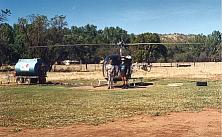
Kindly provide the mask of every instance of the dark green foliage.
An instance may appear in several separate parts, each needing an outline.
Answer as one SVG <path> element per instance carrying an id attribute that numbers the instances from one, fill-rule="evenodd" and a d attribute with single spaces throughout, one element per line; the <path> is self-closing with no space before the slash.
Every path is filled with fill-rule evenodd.
<path id="1" fill-rule="evenodd" d="M 12 45 L 10 45 L 14 43 L 14 34 L 13 29 L 9 24 L 3 23 L 1 24 L 0 25 L 0 67 L 2 63 L 9 63 L 10 58 L 9 54 L 10 55 L 12 51 Z"/>
<path id="2" fill-rule="evenodd" d="M 195 35 L 191 36 L 191 40 L 190 38 L 188 42 L 193 43 L 204 43 L 201 45 L 169 45 L 167 46 L 168 50 L 168 52 L 167 59 L 171 61 L 213 61 L 221 61 L 221 33 L 218 31 L 213 31 L 212 34 L 210 34 L 206 36 L 202 34 Z M 172 41 L 167 41 L 170 42 Z"/>
<path id="3" fill-rule="evenodd" d="M 141 50 L 140 51 L 133 49 L 134 54 L 133 55 L 134 59 L 138 62 L 155 62 L 162 57 L 162 58 L 166 59 L 167 51 L 167 47 L 163 45 L 158 45 L 152 44 L 154 45 L 141 45 L 137 47 Z M 135 36 L 130 37 L 133 38 L 132 42 L 139 43 L 160 43 L 161 41 L 159 35 L 155 33 L 145 33 Z"/>

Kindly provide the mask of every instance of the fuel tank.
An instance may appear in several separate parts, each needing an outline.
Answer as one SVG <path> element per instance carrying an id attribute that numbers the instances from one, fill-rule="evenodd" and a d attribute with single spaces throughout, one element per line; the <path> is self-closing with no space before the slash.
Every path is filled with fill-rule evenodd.
<path id="1" fill-rule="evenodd" d="M 48 71 L 48 67 L 47 66 L 43 61 L 44 60 L 37 58 L 33 58 L 35 59 L 19 59 L 15 66 L 16 76 L 45 76 L 47 71 Z"/>

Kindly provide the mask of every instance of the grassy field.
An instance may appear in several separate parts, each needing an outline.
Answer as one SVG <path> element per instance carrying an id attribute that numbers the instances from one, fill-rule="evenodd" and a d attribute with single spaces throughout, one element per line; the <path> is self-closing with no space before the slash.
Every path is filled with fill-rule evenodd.
<path id="1" fill-rule="evenodd" d="M 45 86 L 41 85 L 21 86 L 0 86 L 0 126 L 6 127 L 10 126 L 19 127 L 35 128 L 63 126 L 71 124 L 82 123 L 91 124 L 95 125 L 109 121 L 112 121 L 119 118 L 128 117 L 140 114 L 145 114 L 156 116 L 168 113 L 169 112 L 192 111 L 199 111 L 205 108 L 221 109 L 221 93 L 220 89 L 221 81 L 208 81 L 208 87 L 199 87 L 195 86 L 195 80 L 165 79 L 147 79 L 146 81 L 152 82 L 155 84 L 143 90 L 101 90 L 79 89 L 75 89 L 70 87 L 58 86 Z M 183 85 L 178 87 L 171 87 L 167 84 L 179 82 L 183 83 Z"/>

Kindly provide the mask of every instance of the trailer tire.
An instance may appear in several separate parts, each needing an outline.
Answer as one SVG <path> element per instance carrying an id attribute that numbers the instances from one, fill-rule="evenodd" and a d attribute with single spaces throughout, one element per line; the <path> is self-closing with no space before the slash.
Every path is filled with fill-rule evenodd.
<path id="1" fill-rule="evenodd" d="M 26 78 L 24 82 L 26 83 L 24 84 L 31 84 L 31 78 Z"/>
<path id="2" fill-rule="evenodd" d="M 24 81 L 24 79 L 22 78 L 16 78 L 16 83 L 18 84 L 22 84 Z"/>

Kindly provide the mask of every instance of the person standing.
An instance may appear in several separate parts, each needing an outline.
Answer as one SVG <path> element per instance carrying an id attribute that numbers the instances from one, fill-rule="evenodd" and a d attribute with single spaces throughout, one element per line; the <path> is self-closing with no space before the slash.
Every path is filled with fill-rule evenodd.
<path id="1" fill-rule="evenodd" d="M 108 79 L 108 89 L 113 89 L 113 84 L 114 70 L 114 65 L 112 65 L 112 60 L 109 60 L 109 62 L 106 66 L 106 68 Z"/>
<path id="2" fill-rule="evenodd" d="M 127 68 L 125 60 L 125 58 L 120 59 L 122 60 L 122 62 L 120 66 L 120 70 L 121 78 L 123 82 L 123 86 L 122 87 L 123 89 L 127 89 L 128 87 L 127 73 Z"/>

